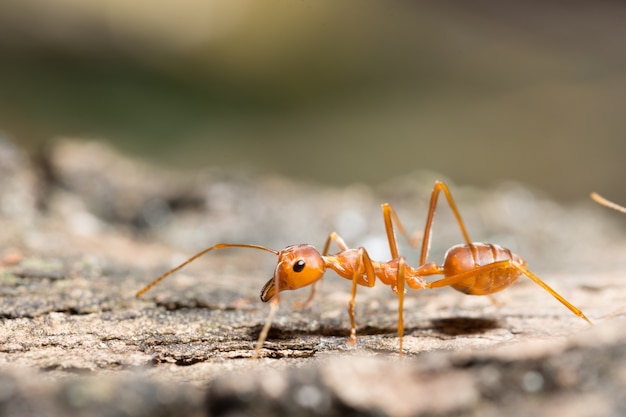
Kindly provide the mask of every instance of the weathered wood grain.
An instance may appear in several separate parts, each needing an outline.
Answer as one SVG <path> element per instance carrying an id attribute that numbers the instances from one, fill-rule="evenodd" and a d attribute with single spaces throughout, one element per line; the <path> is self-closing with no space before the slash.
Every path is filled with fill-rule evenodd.
<path id="1" fill-rule="evenodd" d="M 397 299 L 388 287 L 360 288 L 357 297 L 357 345 L 347 345 L 349 282 L 329 273 L 310 308 L 299 311 L 292 306 L 309 292 L 286 293 L 259 360 L 251 360 L 255 343 L 269 309 L 257 299 L 261 287 L 273 270 L 271 255 L 243 250 L 212 254 L 167 280 L 140 299 L 133 298 L 137 290 L 188 255 L 219 241 L 255 243 L 275 247 L 304 242 L 322 244 L 329 231 L 336 230 L 352 245 L 366 245 L 377 258 L 388 256 L 379 204 L 389 200 L 410 229 L 421 229 L 432 180 L 429 176 L 406 177 L 376 189 L 360 186 L 337 189 L 276 179 L 235 176 L 217 172 L 197 174 L 172 173 L 122 157 L 101 145 L 64 142 L 52 147 L 42 170 L 6 140 L 1 140 L 0 228 L 0 410 L 6 415 L 292 415 L 545 415 L 592 416 L 625 414 L 626 406 L 621 396 L 626 382 L 622 306 L 626 305 L 626 219 L 605 219 L 603 209 L 589 204 L 562 206 L 511 183 L 486 191 L 451 186 L 473 238 L 507 245 L 529 259 L 532 269 L 598 324 L 591 328 L 528 279 L 497 295 L 498 306 L 486 298 L 470 297 L 445 289 L 407 293 L 405 305 L 405 358 L 398 358 Z M 440 261 L 444 248 L 458 242 L 460 235 L 445 208 L 437 217 L 433 259 Z M 413 264 L 418 252 L 404 245 L 403 250 Z"/>

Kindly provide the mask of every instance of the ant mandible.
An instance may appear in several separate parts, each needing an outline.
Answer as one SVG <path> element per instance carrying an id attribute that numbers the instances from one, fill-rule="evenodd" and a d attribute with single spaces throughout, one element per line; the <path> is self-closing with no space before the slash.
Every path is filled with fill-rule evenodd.
<path id="1" fill-rule="evenodd" d="M 336 232 L 330 233 L 321 253 L 308 243 L 289 246 L 279 252 L 262 246 L 247 244 L 233 244 L 219 243 L 200 252 L 156 279 L 137 293 L 135 297 L 140 297 L 158 283 L 194 260 L 213 250 L 229 248 L 247 248 L 263 250 L 278 255 L 278 260 L 273 276 L 262 288 L 260 297 L 263 302 L 271 301 L 271 309 L 257 342 L 254 356 L 257 356 L 267 336 L 274 313 L 278 309 L 279 293 L 286 290 L 292 290 L 312 285 L 311 293 L 305 304 L 311 301 L 315 292 L 315 283 L 321 280 L 328 267 L 352 282 L 348 311 L 351 325 L 349 343 L 356 342 L 355 301 L 358 285 L 373 287 L 377 277 L 384 285 L 389 285 L 398 297 L 398 322 L 399 352 L 402 356 L 404 327 L 403 316 L 403 307 L 405 284 L 412 289 L 430 289 L 449 286 L 468 295 L 489 295 L 505 289 L 524 274 L 558 300 L 573 313 L 591 324 L 590 320 L 578 309 L 526 268 L 526 262 L 506 248 L 489 243 L 472 243 L 447 185 L 437 180 L 432 192 L 422 243 L 419 266 L 414 268 L 407 264 L 405 258 L 399 254 L 393 225 L 410 240 L 393 207 L 386 203 L 381 206 L 392 260 L 384 262 L 373 261 L 364 247 L 350 248 Z M 460 228 L 466 243 L 454 246 L 447 251 L 442 265 L 427 261 L 430 244 L 433 221 L 439 195 L 442 190 Z M 332 255 L 328 254 L 331 243 L 335 243 L 341 251 Z M 428 282 L 422 278 L 433 275 L 443 275 L 440 279 Z"/>

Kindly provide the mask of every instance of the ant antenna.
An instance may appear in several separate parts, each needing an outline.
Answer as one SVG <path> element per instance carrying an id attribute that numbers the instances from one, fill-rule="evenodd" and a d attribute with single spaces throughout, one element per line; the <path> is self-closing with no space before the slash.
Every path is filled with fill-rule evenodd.
<path id="1" fill-rule="evenodd" d="M 183 268 L 183 267 L 209 252 L 215 250 L 229 248 L 247 248 L 263 250 L 278 256 L 279 252 L 262 246 L 249 244 L 232 244 L 218 243 L 196 254 L 181 264 L 162 275 L 147 285 L 136 293 L 135 297 L 139 298 L 157 284 L 172 274 Z"/>

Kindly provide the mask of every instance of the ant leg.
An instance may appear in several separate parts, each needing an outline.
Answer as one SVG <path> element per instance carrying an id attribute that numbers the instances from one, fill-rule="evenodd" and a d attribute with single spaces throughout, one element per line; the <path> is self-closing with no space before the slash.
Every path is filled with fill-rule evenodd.
<path id="1" fill-rule="evenodd" d="M 503 272 L 509 269 L 515 269 L 529 278 L 549 293 L 566 307 L 574 314 L 590 324 L 592 323 L 582 312 L 582 311 L 574 306 L 533 273 L 523 266 L 517 263 L 507 260 L 503 260 L 486 265 L 477 267 L 472 270 L 463 272 L 452 276 L 448 276 L 432 282 L 426 283 L 425 287 L 430 289 L 443 287 L 453 285 L 471 277 L 497 270 Z M 442 274 L 444 271 L 440 267 L 438 272 L 431 264 L 424 265 L 432 270 L 430 271 L 422 271 L 422 275 Z M 491 289 L 487 288 L 479 291 L 475 290 L 471 295 L 488 295 L 492 293 Z M 418 273 L 422 270 L 427 268 L 419 268 Z"/>
<path id="2" fill-rule="evenodd" d="M 523 266 L 513 262 L 512 265 L 521 272 L 544 289 L 569 309 L 572 313 L 586 321 L 587 323 L 592 324 L 590 320 L 577 308 L 570 303 L 564 298 L 533 273 Z"/>
<path id="3" fill-rule="evenodd" d="M 323 249 L 322 254 L 324 256 L 328 255 L 328 252 L 330 248 L 330 245 L 333 241 L 339 247 L 341 251 L 344 251 L 349 249 L 348 245 L 345 242 L 337 233 L 333 231 L 328 236 Z"/>
<path id="4" fill-rule="evenodd" d="M 368 278 L 365 282 L 368 287 L 374 287 L 376 277 L 371 259 L 364 247 L 360 247 L 358 250 L 358 254 L 352 280 L 351 296 L 349 301 L 348 308 L 351 326 L 349 344 L 354 344 L 356 341 L 356 327 L 354 310 L 355 308 L 355 301 L 357 289 L 357 285 L 360 277 L 366 276 Z"/>
<path id="5" fill-rule="evenodd" d="M 464 238 L 467 244 L 471 244 L 471 241 L 454 200 L 446 184 L 440 181 L 436 181 L 432 193 L 426 223 L 424 230 L 420 260 L 420 266 L 425 264 L 426 262 L 430 245 L 431 233 L 434 216 L 440 191 L 443 191 L 450 207 L 458 223 Z"/>
<path id="6" fill-rule="evenodd" d="M 252 359 L 256 359 L 260 356 L 260 351 L 267 337 L 274 316 L 277 311 L 279 306 L 278 299 L 278 291 L 270 303 L 270 312 L 259 335 L 252 358 Z"/>
<path id="7" fill-rule="evenodd" d="M 417 247 L 421 236 L 415 236 L 411 237 L 401 223 L 397 214 L 391 205 L 385 202 L 381 207 L 382 209 L 386 232 L 391 253 L 391 258 L 395 259 L 399 257 L 397 242 L 394 231 L 394 224 L 400 233 L 402 234 L 412 247 Z"/>
<path id="8" fill-rule="evenodd" d="M 280 292 L 279 285 L 279 278 L 278 274 L 274 274 L 274 285 L 276 289 L 274 296 L 271 301 L 270 307 L 270 311 L 267 318 L 265 323 L 259 335 L 252 359 L 257 359 L 259 356 L 261 348 L 267 337 L 274 316 L 278 309 L 279 305 L 279 297 Z"/>
<path id="9" fill-rule="evenodd" d="M 401 358 L 403 355 L 403 341 L 404 329 L 403 312 L 404 294 L 405 272 L 406 266 L 404 257 L 400 257 L 398 264 L 397 275 L 397 279 L 398 311 L 398 323 L 397 330 L 399 341 L 399 354 Z"/>
<path id="10" fill-rule="evenodd" d="M 421 239 L 421 236 L 417 236 L 417 233 L 413 233 L 413 236 L 409 235 L 400 221 L 398 215 L 390 203 L 384 203 L 381 207 L 383 211 L 383 218 L 385 222 L 385 231 L 387 234 L 387 240 L 389 243 L 389 249 L 391 252 L 391 259 L 395 259 L 399 257 L 398 248 L 398 244 L 393 226 L 396 225 L 396 227 L 400 233 L 409 243 L 413 247 L 417 247 Z"/>
<path id="11" fill-rule="evenodd" d="M 602 318 L 604 319 L 602 320 L 612 319 L 618 315 L 626 309 L 626 305 L 624 305 L 614 310 L 610 313 Z"/>
<path id="12" fill-rule="evenodd" d="M 399 258 L 396 275 L 396 286 L 395 290 L 398 297 L 398 321 L 397 330 L 399 341 L 399 355 L 403 356 L 403 339 L 404 331 L 403 310 L 405 286 L 405 280 L 406 262 L 404 258 L 399 256 L 399 253 L 393 225 L 395 224 L 400 233 L 406 238 L 414 248 L 417 244 L 417 240 L 410 238 L 406 230 L 402 225 L 396 212 L 390 204 L 386 203 L 382 205 L 385 227 L 392 259 Z"/>
<path id="13" fill-rule="evenodd" d="M 503 303 L 497 300 L 494 295 L 489 294 L 487 295 L 493 307 L 498 307 L 504 304 Z"/>
<path id="14" fill-rule="evenodd" d="M 316 293 L 316 286 L 319 281 L 317 281 L 311 284 L 311 290 L 308 297 L 302 302 L 298 301 L 294 302 L 293 308 L 296 310 L 300 310 L 307 309 L 311 304 L 313 300 Z"/>
<path id="15" fill-rule="evenodd" d="M 602 205 L 622 213 L 626 213 L 626 208 L 611 201 L 606 199 L 598 194 L 594 192 L 592 192 L 590 196 L 595 202 Z"/>

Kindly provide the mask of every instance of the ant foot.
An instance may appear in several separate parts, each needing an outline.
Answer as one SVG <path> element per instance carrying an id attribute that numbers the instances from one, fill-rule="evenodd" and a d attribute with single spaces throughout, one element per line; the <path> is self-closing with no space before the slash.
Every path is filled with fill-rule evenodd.
<path id="1" fill-rule="evenodd" d="M 355 329 L 351 329 L 350 336 L 348 340 L 348 344 L 351 345 L 355 345 L 356 343 L 356 331 Z"/>

